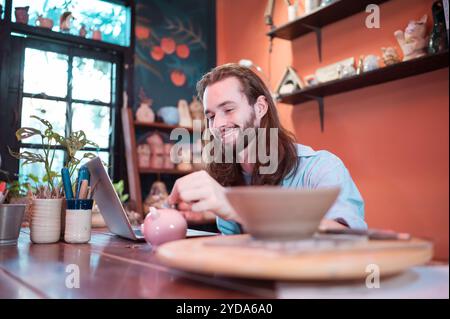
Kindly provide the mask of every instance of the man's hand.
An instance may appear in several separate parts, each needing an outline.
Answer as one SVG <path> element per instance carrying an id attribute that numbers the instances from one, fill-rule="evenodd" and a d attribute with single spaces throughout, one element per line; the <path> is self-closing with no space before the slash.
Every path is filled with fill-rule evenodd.
<path id="1" fill-rule="evenodd" d="M 199 212 L 193 212 L 192 209 L 192 205 L 184 202 L 180 202 L 177 207 L 179 211 L 184 217 L 190 226 L 191 225 L 207 224 L 214 223 L 216 220 L 216 216 L 213 212 L 209 211 Z"/>
<path id="2" fill-rule="evenodd" d="M 202 171 L 195 172 L 180 178 L 176 181 L 172 191 L 168 198 L 168 203 L 171 205 L 184 203 L 190 205 L 190 211 L 194 212 L 202 212 L 211 211 L 222 219 L 229 220 L 231 219 L 239 222 L 239 217 L 229 203 L 225 196 L 225 188 L 210 176 L 207 172 L 202 170 Z M 179 210 L 183 210 L 181 206 Z M 189 211 L 187 208 L 185 211 Z"/>
<path id="3" fill-rule="evenodd" d="M 325 231 L 331 229 L 347 229 L 348 227 L 334 220 L 328 219 L 322 219 L 322 220 L 319 226 L 319 230 L 321 231 Z"/>

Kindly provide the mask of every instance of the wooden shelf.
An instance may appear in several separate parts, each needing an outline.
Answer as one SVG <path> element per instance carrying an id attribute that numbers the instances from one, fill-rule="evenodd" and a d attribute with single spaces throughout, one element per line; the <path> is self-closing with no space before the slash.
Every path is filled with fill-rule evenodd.
<path id="1" fill-rule="evenodd" d="M 300 17 L 295 20 L 280 26 L 267 33 L 268 36 L 288 40 L 292 40 L 308 33 L 313 32 L 315 28 L 320 28 L 360 12 L 365 11 L 367 4 L 375 4 L 379 5 L 389 0 L 338 0 L 325 7 L 318 8 L 309 14 Z"/>
<path id="2" fill-rule="evenodd" d="M 404 62 L 399 63 L 343 79 L 340 79 L 320 84 L 296 91 L 290 94 L 281 95 L 278 100 L 283 103 L 290 104 L 297 104 L 333 95 L 371 86 L 417 75 L 444 68 L 449 66 L 449 51 L 431 55 Z"/>
<path id="3" fill-rule="evenodd" d="M 142 174 L 163 174 L 182 175 L 186 175 L 191 173 L 195 171 L 192 170 L 186 171 L 183 171 L 175 169 L 161 169 L 143 168 L 139 168 L 139 173 Z"/>
<path id="4" fill-rule="evenodd" d="M 170 125 L 163 123 L 157 122 L 149 123 L 145 123 L 136 121 L 134 122 L 135 126 L 136 127 L 140 127 L 153 128 L 157 129 L 170 130 L 178 128 L 184 128 L 190 131 L 194 131 L 193 130 L 192 128 L 184 127 L 174 125 Z"/>
<path id="5" fill-rule="evenodd" d="M 44 37 L 56 41 L 64 41 L 83 46 L 93 48 L 109 50 L 115 51 L 122 52 L 130 48 L 106 42 L 85 38 L 75 35 L 63 33 L 56 31 L 54 31 L 44 28 L 37 27 L 19 23 L 15 23 L 11 22 L 11 31 L 28 35 L 39 37 Z"/>

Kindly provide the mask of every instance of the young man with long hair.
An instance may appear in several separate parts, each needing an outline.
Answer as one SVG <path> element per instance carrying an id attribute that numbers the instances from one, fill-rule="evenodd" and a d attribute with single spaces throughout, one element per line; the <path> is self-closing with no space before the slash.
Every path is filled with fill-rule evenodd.
<path id="1" fill-rule="evenodd" d="M 281 126 L 275 104 L 269 90 L 261 79 L 251 69 L 235 64 L 226 64 L 215 68 L 204 76 L 197 84 L 198 95 L 203 104 L 208 128 L 215 140 L 219 142 L 225 155 L 228 151 L 237 156 L 231 161 L 224 161 L 223 154 L 207 164 L 206 170 L 195 172 L 178 179 L 168 199 L 170 204 L 178 204 L 179 210 L 185 210 L 187 215 L 211 213 L 217 215 L 217 226 L 223 234 L 236 234 L 242 232 L 239 216 L 230 205 L 225 196 L 225 187 L 244 185 L 277 185 L 283 187 L 306 188 L 313 189 L 322 187 L 339 186 L 341 191 L 336 201 L 327 213 L 320 227 L 325 228 L 339 228 L 346 227 L 363 229 L 367 228 L 364 218 L 364 202 L 346 167 L 338 157 L 327 151 L 315 151 L 310 147 L 296 143 L 294 137 Z M 255 150 L 264 145 L 272 152 L 276 154 L 276 169 L 269 173 L 262 173 L 264 166 L 260 157 L 254 157 Z M 266 129 L 266 135 L 249 134 L 247 140 L 242 132 L 258 132 L 262 129 Z M 277 136 L 275 141 L 269 131 L 276 130 Z"/>

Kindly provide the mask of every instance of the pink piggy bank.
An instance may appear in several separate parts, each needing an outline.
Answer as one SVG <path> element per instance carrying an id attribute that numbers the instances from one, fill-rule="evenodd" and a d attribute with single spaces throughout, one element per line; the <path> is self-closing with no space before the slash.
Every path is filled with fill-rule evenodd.
<path id="1" fill-rule="evenodd" d="M 157 209 L 151 206 L 149 214 L 146 217 L 144 222 L 141 226 L 146 242 L 153 246 L 157 246 L 166 242 L 172 241 L 185 238 L 187 229 L 187 223 L 185 219 L 177 210 L 171 209 Z"/>

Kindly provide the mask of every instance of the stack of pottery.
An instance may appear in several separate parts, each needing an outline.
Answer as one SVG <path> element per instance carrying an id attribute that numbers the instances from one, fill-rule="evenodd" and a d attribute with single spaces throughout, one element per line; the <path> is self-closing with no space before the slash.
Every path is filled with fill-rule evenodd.
<path id="1" fill-rule="evenodd" d="M 142 144 L 137 147 L 138 160 L 138 166 L 141 168 L 149 168 L 150 166 L 150 156 L 151 152 L 150 145 L 148 144 Z"/>
<path id="2" fill-rule="evenodd" d="M 32 213 L 30 225 L 30 238 L 33 243 L 54 243 L 59 241 L 61 233 L 61 217 L 62 199 L 34 199 L 32 203 Z"/>
<path id="3" fill-rule="evenodd" d="M 156 169 L 162 169 L 164 166 L 164 142 L 162 138 L 159 134 L 155 132 L 155 133 L 151 134 L 146 140 L 147 142 L 150 146 L 150 160 L 149 167 Z"/>
<path id="4" fill-rule="evenodd" d="M 172 146 L 173 145 L 169 143 L 165 143 L 167 144 L 164 144 L 164 163 L 163 168 L 166 169 L 174 169 L 175 166 L 171 159 L 170 154 Z"/>

